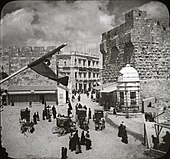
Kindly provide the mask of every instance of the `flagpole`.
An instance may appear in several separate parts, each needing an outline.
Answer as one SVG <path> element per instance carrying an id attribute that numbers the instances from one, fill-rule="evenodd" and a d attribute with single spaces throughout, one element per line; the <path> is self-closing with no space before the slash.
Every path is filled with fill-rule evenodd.
<path id="1" fill-rule="evenodd" d="M 0 85 L 1 84 L 13 77 L 23 71 L 29 68 L 30 67 L 26 66 L 16 72 L 10 75 L 4 79 L 0 81 Z"/>

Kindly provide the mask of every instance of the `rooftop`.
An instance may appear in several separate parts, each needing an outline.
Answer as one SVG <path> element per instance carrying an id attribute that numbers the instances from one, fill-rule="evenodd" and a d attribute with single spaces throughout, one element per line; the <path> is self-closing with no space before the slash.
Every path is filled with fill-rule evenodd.
<path id="1" fill-rule="evenodd" d="M 126 66 L 122 68 L 119 72 L 121 74 L 118 79 L 118 82 L 126 82 L 141 81 L 139 79 L 139 75 L 136 69 L 132 67 L 128 64 Z"/>

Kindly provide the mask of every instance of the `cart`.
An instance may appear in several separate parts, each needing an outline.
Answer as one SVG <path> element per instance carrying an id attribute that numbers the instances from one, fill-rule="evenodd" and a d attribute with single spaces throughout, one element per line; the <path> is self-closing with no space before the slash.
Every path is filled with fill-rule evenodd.
<path id="1" fill-rule="evenodd" d="M 105 128 L 105 124 L 104 111 L 101 109 L 95 109 L 94 111 L 93 120 L 95 123 L 95 130 L 103 130 Z"/>
<path id="2" fill-rule="evenodd" d="M 75 122 L 72 121 L 70 117 L 64 116 L 59 116 L 61 117 L 57 117 L 56 120 L 56 124 L 52 129 L 52 133 L 54 134 L 58 134 L 58 136 L 62 136 L 66 134 L 71 132 L 75 132 L 76 130 Z"/>
<path id="3" fill-rule="evenodd" d="M 24 133 L 28 131 L 29 132 L 33 133 L 35 129 L 34 128 L 34 123 L 30 121 L 30 111 L 27 107 L 26 109 L 21 109 L 20 112 L 19 122 L 21 126 L 21 133 Z"/>
<path id="4" fill-rule="evenodd" d="M 88 123 L 86 119 L 87 114 L 87 110 L 84 108 L 77 108 L 77 110 L 76 115 L 77 113 L 76 121 L 78 122 L 78 126 L 82 129 L 87 130 L 89 129 Z"/>

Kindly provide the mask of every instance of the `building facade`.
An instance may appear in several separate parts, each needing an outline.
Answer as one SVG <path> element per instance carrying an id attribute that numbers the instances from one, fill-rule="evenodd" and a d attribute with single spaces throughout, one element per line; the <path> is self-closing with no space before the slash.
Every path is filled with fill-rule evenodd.
<path id="1" fill-rule="evenodd" d="M 2 89 L 6 89 L 8 92 L 4 98 L 4 100 L 5 98 L 7 103 L 14 102 L 27 102 L 31 100 L 34 102 L 39 102 L 44 103 L 45 101 L 65 103 L 66 101 L 66 91 L 69 91 L 65 87 L 61 85 L 57 85 L 57 82 L 49 79 L 37 73 L 30 69 L 27 69 L 9 80 L 5 82 L 1 85 Z M 1 54 L 0 63 L 2 68 L 3 66 L 3 71 L 10 75 L 21 69 L 26 66 L 33 61 L 42 56 L 57 47 L 53 46 L 50 46 L 46 48 L 42 47 L 34 47 L 28 46 L 18 47 L 14 46 L 13 48 L 12 46 L 7 49 L 3 50 L 1 50 Z M 50 63 L 49 67 L 56 73 L 57 73 L 56 60 L 55 56 L 53 56 L 50 61 Z"/>
<path id="2" fill-rule="evenodd" d="M 85 53 L 72 51 L 68 53 L 62 52 L 61 53 L 56 55 L 57 65 L 58 74 L 64 76 L 69 76 L 69 82 L 68 87 L 70 90 L 74 90 L 84 92 L 87 90 L 91 90 L 93 86 L 94 85 L 100 81 L 99 76 L 100 78 L 99 71 L 100 73 L 99 61 L 99 57 L 95 55 L 91 55 L 87 53 Z"/>
<path id="3" fill-rule="evenodd" d="M 118 78 L 117 85 L 117 101 L 118 105 L 117 110 L 123 112 L 134 112 L 140 112 L 138 111 L 142 108 L 139 107 L 140 93 L 140 84 L 139 75 L 136 69 L 135 69 L 128 64 L 120 70 L 120 74 Z"/>
<path id="4" fill-rule="evenodd" d="M 142 11 L 138 9 L 135 9 L 125 14 L 125 23 L 122 24 L 102 34 L 102 40 L 100 46 L 100 50 L 103 56 L 103 81 L 107 83 L 107 82 L 111 82 L 116 81 L 119 75 L 119 70 L 127 64 L 129 64 L 136 69 L 139 74 L 140 79 L 165 79 L 169 77 L 170 73 L 170 33 L 169 20 L 163 19 L 165 20 L 151 19 L 147 19 L 147 11 Z"/>

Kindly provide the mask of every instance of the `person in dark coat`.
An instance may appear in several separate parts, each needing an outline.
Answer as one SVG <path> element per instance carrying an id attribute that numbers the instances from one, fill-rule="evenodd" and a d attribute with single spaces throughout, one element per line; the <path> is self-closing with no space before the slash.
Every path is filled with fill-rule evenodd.
<path id="1" fill-rule="evenodd" d="M 36 116 L 37 114 L 37 121 L 40 121 L 40 119 L 38 111 L 37 112 Z"/>
<path id="2" fill-rule="evenodd" d="M 57 114 L 55 106 L 53 104 L 52 111 L 54 120 L 56 118 L 56 114 Z"/>
<path id="3" fill-rule="evenodd" d="M 47 108 L 45 104 L 44 111 L 44 115 L 46 118 L 47 120 Z"/>
<path id="4" fill-rule="evenodd" d="M 42 119 L 45 120 L 45 110 L 43 110 L 42 115 Z"/>
<path id="5" fill-rule="evenodd" d="M 69 110 L 73 110 L 72 106 L 70 101 L 69 100 L 68 107 L 71 109 Z"/>
<path id="6" fill-rule="evenodd" d="M 33 118 L 34 124 L 37 124 L 37 116 L 35 112 L 33 115 Z"/>
<path id="7" fill-rule="evenodd" d="M 87 90 L 87 98 L 89 98 L 89 92 Z"/>
<path id="8" fill-rule="evenodd" d="M 72 131 L 69 137 L 69 148 L 72 152 L 73 150 L 73 136 Z"/>
<path id="9" fill-rule="evenodd" d="M 93 100 L 93 94 L 91 92 L 91 100 Z"/>
<path id="10" fill-rule="evenodd" d="M 91 137 L 87 135 L 85 139 L 85 143 L 86 149 L 87 150 L 93 149 L 90 147 L 92 146 L 92 142 L 90 138 Z"/>
<path id="11" fill-rule="evenodd" d="M 89 107 L 88 118 L 89 119 L 91 119 L 91 109 Z"/>
<path id="12" fill-rule="evenodd" d="M 125 126 L 123 120 L 122 122 L 118 128 L 118 137 L 122 137 L 124 129 L 127 127 Z"/>
<path id="13" fill-rule="evenodd" d="M 85 140 L 84 129 L 81 134 L 81 142 L 80 140 L 81 145 L 85 145 Z"/>
<path id="14" fill-rule="evenodd" d="M 67 148 L 66 147 L 62 147 L 62 151 L 61 156 L 62 154 L 61 159 L 67 159 L 68 158 L 67 155 Z"/>
<path id="15" fill-rule="evenodd" d="M 80 101 L 81 97 L 80 98 L 80 93 L 78 96 L 78 101 Z"/>
<path id="16" fill-rule="evenodd" d="M 126 129 L 124 128 L 122 132 L 122 141 L 121 139 L 122 142 L 127 144 L 128 142 L 128 138 Z"/>
<path id="17" fill-rule="evenodd" d="M 71 116 L 69 115 L 72 114 L 71 109 L 69 107 L 67 111 L 67 116 Z"/>
<path id="18" fill-rule="evenodd" d="M 30 99 L 29 103 L 29 107 L 32 107 L 32 101 Z"/>
<path id="19" fill-rule="evenodd" d="M 76 149 L 75 153 L 78 154 L 78 153 L 82 153 L 80 141 L 80 138 L 78 136 L 76 144 Z"/>
<path id="20" fill-rule="evenodd" d="M 75 134 L 73 136 L 72 143 L 73 141 L 72 145 L 72 149 L 73 151 L 76 150 L 76 145 L 78 142 L 78 130 L 76 130 Z"/>

